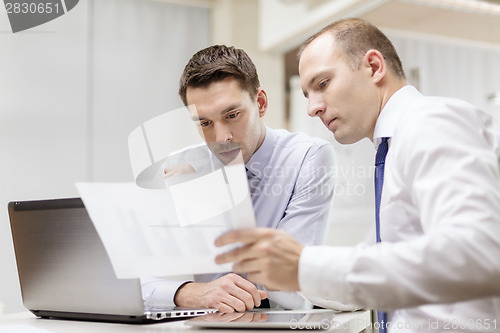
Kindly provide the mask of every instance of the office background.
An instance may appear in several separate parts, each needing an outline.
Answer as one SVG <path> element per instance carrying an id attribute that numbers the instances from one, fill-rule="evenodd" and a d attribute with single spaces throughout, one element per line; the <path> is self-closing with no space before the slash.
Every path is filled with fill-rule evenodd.
<path id="1" fill-rule="evenodd" d="M 328 238 L 330 244 L 351 245 L 361 240 L 373 221 L 373 146 L 369 140 L 341 147 L 318 120 L 309 118 L 305 111 L 307 101 L 303 98 L 297 75 L 295 54 L 297 46 L 308 36 L 335 19 L 351 16 L 363 17 L 379 26 L 393 41 L 402 58 L 409 81 L 424 93 L 462 98 L 489 111 L 500 120 L 500 6 L 499 1 L 446 0 L 121 0 L 81 0 L 75 8 L 58 19 L 24 32 L 12 34 L 5 9 L 0 11 L 0 313 L 12 313 L 23 309 L 18 281 L 7 209 L 8 201 L 68 197 L 78 196 L 74 183 L 80 181 L 132 181 L 127 144 L 128 134 L 142 122 L 183 105 L 177 95 L 178 79 L 185 64 L 194 52 L 211 44 L 223 43 L 245 49 L 256 63 L 262 84 L 270 98 L 270 109 L 265 119 L 269 126 L 305 131 L 330 140 L 335 148 L 339 161 L 333 216 Z"/>

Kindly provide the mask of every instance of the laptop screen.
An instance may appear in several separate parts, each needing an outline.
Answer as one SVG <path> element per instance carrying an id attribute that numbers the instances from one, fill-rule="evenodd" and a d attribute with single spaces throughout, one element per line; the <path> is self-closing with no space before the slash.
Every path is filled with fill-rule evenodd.
<path id="1" fill-rule="evenodd" d="M 140 285 L 138 279 L 117 279 L 108 256 L 80 198 L 50 200 L 15 202 L 9 203 L 9 213 L 23 301 L 26 308 L 33 311 L 55 311 L 85 313 L 101 313 L 122 315 L 139 316 L 144 314 Z"/>

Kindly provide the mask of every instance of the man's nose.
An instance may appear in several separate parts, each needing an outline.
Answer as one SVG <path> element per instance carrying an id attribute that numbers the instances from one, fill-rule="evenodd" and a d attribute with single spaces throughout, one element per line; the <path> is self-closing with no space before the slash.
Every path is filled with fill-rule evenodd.
<path id="1" fill-rule="evenodd" d="M 318 98 L 314 96 L 309 96 L 308 103 L 308 107 L 307 112 L 310 117 L 316 117 L 325 112 L 326 107 L 325 104 L 322 99 Z"/>
<path id="2" fill-rule="evenodd" d="M 216 142 L 221 143 L 223 143 L 230 142 L 232 139 L 233 138 L 231 130 L 226 126 L 222 125 L 216 125 Z"/>

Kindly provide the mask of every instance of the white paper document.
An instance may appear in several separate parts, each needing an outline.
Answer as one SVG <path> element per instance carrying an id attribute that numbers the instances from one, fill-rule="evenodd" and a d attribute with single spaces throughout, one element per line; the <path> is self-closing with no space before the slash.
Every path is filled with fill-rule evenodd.
<path id="1" fill-rule="evenodd" d="M 215 248 L 214 243 L 215 238 L 229 230 L 255 227 L 255 219 L 244 166 L 240 156 L 227 166 L 213 159 L 208 148 L 191 139 L 186 141 L 191 144 L 179 150 L 179 144 L 173 145 L 173 149 L 163 149 L 162 157 L 167 157 L 158 161 L 153 159 L 134 164 L 143 166 L 144 170 L 134 169 L 136 182 L 118 183 L 77 183 L 76 185 L 92 221 L 109 255 L 116 274 L 120 278 L 163 277 L 193 274 L 215 273 L 231 271 L 231 264 L 217 265 L 214 261 L 216 254 L 227 251 L 229 247 Z M 164 180 L 158 171 L 143 171 L 149 168 L 160 170 L 166 165 L 170 167 L 180 164 L 192 163 L 194 171 Z M 136 180 L 139 175 L 143 175 L 147 189 L 139 186 Z M 147 152 L 138 151 L 138 145 L 133 145 L 137 156 L 149 156 Z M 146 151 L 151 141 L 152 135 L 144 139 Z M 133 131 L 135 138 L 146 133 Z M 161 141 L 155 143 L 157 147 L 161 146 Z M 169 156 L 175 156 L 169 162 Z"/>

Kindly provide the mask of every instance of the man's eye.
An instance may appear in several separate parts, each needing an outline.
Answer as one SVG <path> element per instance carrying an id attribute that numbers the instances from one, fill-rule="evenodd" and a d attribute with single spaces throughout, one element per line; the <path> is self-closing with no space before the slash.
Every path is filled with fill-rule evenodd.
<path id="1" fill-rule="evenodd" d="M 241 112 L 237 112 L 229 114 L 226 116 L 230 119 L 233 119 L 238 117 L 240 113 Z"/>
<path id="2" fill-rule="evenodd" d="M 319 87 L 320 89 L 324 89 L 327 85 L 329 81 L 330 80 L 324 80 L 319 83 Z"/>
<path id="3" fill-rule="evenodd" d="M 200 122 L 200 126 L 202 127 L 206 127 L 210 125 L 212 123 L 209 121 L 202 121 L 204 122 Z"/>

